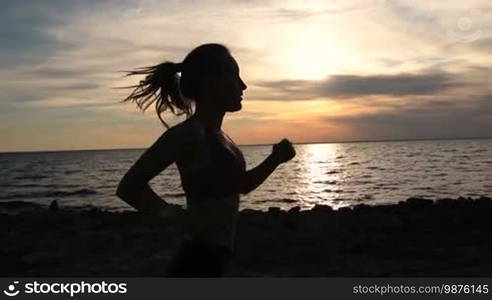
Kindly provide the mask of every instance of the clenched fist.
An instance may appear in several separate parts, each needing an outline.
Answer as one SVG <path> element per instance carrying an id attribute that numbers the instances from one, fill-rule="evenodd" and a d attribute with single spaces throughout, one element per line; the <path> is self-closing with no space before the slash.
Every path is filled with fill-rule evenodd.
<path id="1" fill-rule="evenodd" d="M 286 162 L 292 159 L 296 154 L 295 150 L 292 144 L 289 140 L 285 139 L 283 139 L 278 143 L 273 145 L 272 155 L 279 164 L 282 163 Z"/>

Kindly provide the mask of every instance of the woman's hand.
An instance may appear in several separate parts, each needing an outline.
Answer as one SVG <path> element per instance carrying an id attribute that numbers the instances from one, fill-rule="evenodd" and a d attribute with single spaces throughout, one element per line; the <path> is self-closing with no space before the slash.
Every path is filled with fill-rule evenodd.
<path id="1" fill-rule="evenodd" d="M 266 179 L 280 164 L 288 161 L 293 158 L 296 154 L 291 142 L 284 138 L 282 141 L 278 143 L 273 145 L 272 153 L 261 163 L 256 167 L 245 172 L 244 173 L 242 180 L 240 191 L 241 194 L 246 194 L 252 191 L 262 184 Z"/>
<path id="2" fill-rule="evenodd" d="M 276 160 L 279 164 L 286 162 L 292 159 L 296 154 L 295 150 L 292 144 L 289 140 L 285 139 L 283 139 L 278 143 L 273 145 L 272 155 Z"/>

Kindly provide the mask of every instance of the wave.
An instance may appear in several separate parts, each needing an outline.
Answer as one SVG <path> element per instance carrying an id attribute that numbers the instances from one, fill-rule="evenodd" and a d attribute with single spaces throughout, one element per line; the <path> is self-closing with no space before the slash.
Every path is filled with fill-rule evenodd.
<path id="1" fill-rule="evenodd" d="M 116 172 L 120 172 L 124 171 L 120 168 L 107 168 L 99 170 L 102 172 L 107 172 L 112 173 Z"/>
<path id="2" fill-rule="evenodd" d="M 479 153 L 488 151 L 488 149 L 477 149 L 471 152 L 472 153 Z"/>
<path id="3" fill-rule="evenodd" d="M 417 190 L 423 190 L 428 191 L 432 191 L 435 189 L 432 187 L 416 187 L 412 189 Z"/>
<path id="4" fill-rule="evenodd" d="M 354 181 L 353 184 L 356 185 L 366 185 L 371 184 L 374 182 L 365 180 L 361 180 L 359 181 Z"/>
<path id="5" fill-rule="evenodd" d="M 386 169 L 381 167 L 375 166 L 371 166 L 367 167 L 367 169 L 372 170 L 384 170 Z"/>
<path id="6" fill-rule="evenodd" d="M 68 184 L 63 185 L 53 184 L 37 184 L 29 183 L 23 184 L 11 183 L 8 183 L 4 184 L 0 184 L 0 186 L 4 187 L 21 188 L 48 188 L 52 189 L 69 188 L 75 188 L 80 187 L 80 185 Z"/>
<path id="7" fill-rule="evenodd" d="M 0 196 L 0 200 L 14 199 L 23 198 L 37 198 L 58 197 L 81 196 L 89 196 L 99 194 L 97 191 L 89 189 L 83 188 L 85 189 L 80 189 L 72 191 L 59 191 L 61 190 L 56 191 L 42 192 L 21 193 L 17 193 L 3 196 L 5 195 Z"/>
<path id="8" fill-rule="evenodd" d="M 267 200 L 257 200 L 253 202 L 258 203 L 268 203 L 275 202 L 290 203 L 294 203 L 299 202 L 298 200 L 286 198 L 281 198 L 283 199 Z"/>
<path id="9" fill-rule="evenodd" d="M 334 185 L 338 184 L 338 182 L 333 180 L 334 181 L 327 180 L 329 181 L 314 181 L 314 183 L 320 183 L 330 185 Z"/>
<path id="10" fill-rule="evenodd" d="M 64 173 L 65 175 L 69 175 L 79 173 L 83 172 L 80 170 L 65 170 Z"/>
<path id="11" fill-rule="evenodd" d="M 47 197 L 54 196 L 62 197 L 65 196 L 69 196 L 78 195 L 85 196 L 98 194 L 98 192 L 94 190 L 83 188 L 84 189 L 80 189 L 73 191 L 55 191 L 47 193 L 46 194 Z"/>
<path id="12" fill-rule="evenodd" d="M 184 197 L 185 195 L 185 193 L 163 193 L 162 196 L 167 197 Z"/>
<path id="13" fill-rule="evenodd" d="M 329 189 L 325 189 L 324 192 L 333 193 L 342 193 L 343 191 L 344 190 L 338 189 L 333 190 Z"/>
<path id="14" fill-rule="evenodd" d="M 341 172 L 338 170 L 332 170 L 325 173 L 326 174 L 328 175 L 333 174 L 337 174 Z"/>
<path id="15" fill-rule="evenodd" d="M 39 175 L 35 174 L 37 175 L 21 175 L 14 177 L 14 179 L 21 180 L 37 180 L 46 178 L 49 176 L 43 175 Z"/>
<path id="16" fill-rule="evenodd" d="M 444 177 L 448 175 L 449 174 L 443 173 L 437 173 L 439 174 L 434 174 L 431 176 L 436 177 Z"/>
<path id="17" fill-rule="evenodd" d="M 112 184 L 110 185 L 98 185 L 97 188 L 100 189 L 115 189 L 117 188 L 117 184 Z"/>

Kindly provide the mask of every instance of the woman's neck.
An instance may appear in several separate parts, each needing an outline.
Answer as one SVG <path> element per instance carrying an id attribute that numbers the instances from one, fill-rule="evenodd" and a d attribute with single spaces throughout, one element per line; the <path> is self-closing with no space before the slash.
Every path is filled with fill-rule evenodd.
<path id="1" fill-rule="evenodd" d="M 209 110 L 202 108 L 198 107 L 193 115 L 193 117 L 200 121 L 203 124 L 215 131 L 220 132 L 225 112 L 223 112 L 215 110 Z"/>

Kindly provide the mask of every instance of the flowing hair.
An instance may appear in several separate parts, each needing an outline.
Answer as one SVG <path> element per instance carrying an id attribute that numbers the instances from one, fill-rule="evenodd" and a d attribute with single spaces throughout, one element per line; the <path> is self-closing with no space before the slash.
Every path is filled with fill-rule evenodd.
<path id="1" fill-rule="evenodd" d="M 192 114 L 191 101 L 182 95 L 179 86 L 179 77 L 178 72 L 180 72 L 181 63 L 166 62 L 152 66 L 139 68 L 133 71 L 128 72 L 124 77 L 135 75 L 146 75 L 144 80 L 141 80 L 138 85 L 128 86 L 134 90 L 122 101 L 125 102 L 130 101 L 136 103 L 139 109 L 144 111 L 155 102 L 155 109 L 160 120 L 165 127 L 169 129 L 169 126 L 163 119 L 161 114 L 168 109 L 177 116 L 184 114 L 188 117 Z"/>
<path id="2" fill-rule="evenodd" d="M 204 44 L 191 51 L 186 57 L 182 63 L 176 63 L 168 61 L 152 66 L 138 68 L 132 71 L 127 71 L 125 77 L 135 75 L 145 75 L 145 78 L 136 85 L 129 86 L 124 88 L 133 88 L 132 92 L 121 102 L 135 102 L 140 110 L 144 111 L 151 105 L 155 103 L 156 112 L 160 120 L 165 127 L 169 129 L 169 125 L 162 119 L 162 113 L 169 109 L 174 115 L 179 116 L 185 114 L 187 118 L 191 116 L 192 112 L 192 105 L 197 99 L 201 92 L 203 81 L 206 76 L 217 76 L 221 71 L 221 67 L 224 61 L 224 55 L 230 55 L 229 50 L 224 46 L 220 44 Z"/>

